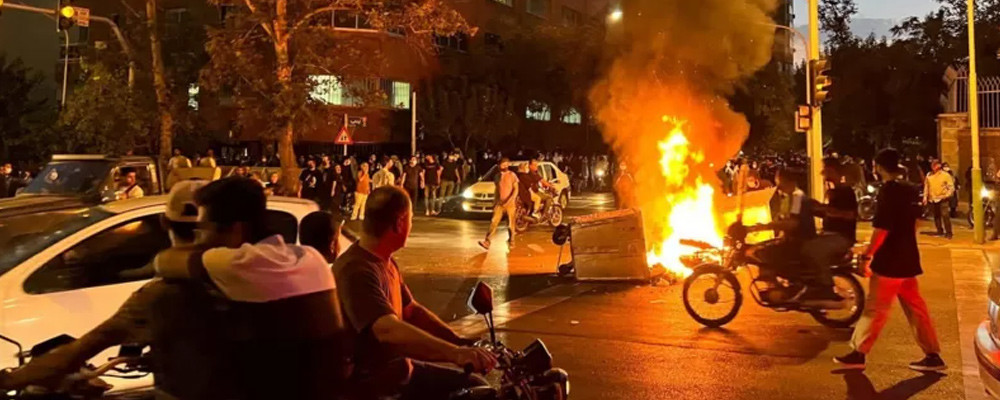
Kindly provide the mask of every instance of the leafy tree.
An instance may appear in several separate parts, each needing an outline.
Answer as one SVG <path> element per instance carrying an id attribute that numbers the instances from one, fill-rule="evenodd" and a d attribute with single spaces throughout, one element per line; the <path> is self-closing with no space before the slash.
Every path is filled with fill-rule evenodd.
<path id="1" fill-rule="evenodd" d="M 363 0 L 306 0 L 291 2 L 287 0 L 210 0 L 214 4 L 233 6 L 222 27 L 209 30 L 206 48 L 211 60 L 203 71 L 202 80 L 206 87 L 231 95 L 237 106 L 239 127 L 264 129 L 264 134 L 278 137 L 278 153 L 288 187 L 297 187 L 294 170 L 297 166 L 293 146 L 297 126 L 307 125 L 327 116 L 311 111 L 309 92 L 316 83 L 309 76 L 319 74 L 339 76 L 364 75 L 376 70 L 382 60 L 378 45 L 372 45 L 372 40 L 398 40 L 409 45 L 414 50 L 415 58 L 422 58 L 431 52 L 433 35 L 448 35 L 473 31 L 458 13 L 445 6 L 441 0 L 380 2 Z M 338 31 L 330 24 L 334 11 L 354 14 L 372 33 L 347 33 Z M 391 30 L 405 35 L 398 39 L 386 34 Z"/>
<path id="2" fill-rule="evenodd" d="M 155 105 L 151 102 L 149 94 L 138 90 L 130 90 L 127 86 L 127 76 L 121 72 L 112 70 L 102 64 L 84 65 L 81 84 L 74 89 L 59 117 L 58 125 L 61 140 L 59 151 L 110 154 L 123 154 L 130 150 L 140 153 L 149 151 L 156 138 L 153 122 L 155 121 Z"/>
<path id="3" fill-rule="evenodd" d="M 38 161 L 48 153 L 50 142 L 45 140 L 51 136 L 48 128 L 55 118 L 52 105 L 36 92 L 43 78 L 39 73 L 33 73 L 18 59 L 8 61 L 5 55 L 0 54 L 0 160 L 9 161 Z"/>
<path id="4" fill-rule="evenodd" d="M 739 87 L 730 98 L 730 102 L 735 111 L 741 112 L 746 116 L 750 126 L 749 136 L 744 146 L 749 149 L 767 149 L 780 153 L 797 150 L 804 146 L 803 135 L 794 131 L 794 121 L 793 116 L 796 110 L 796 97 L 793 90 L 798 89 L 787 72 L 781 70 L 778 63 L 772 62 L 756 73 Z"/>
<path id="5" fill-rule="evenodd" d="M 819 12 L 821 28 L 829 33 L 827 42 L 828 46 L 835 47 L 840 47 L 852 44 L 857 39 L 850 29 L 850 23 L 852 18 L 858 11 L 857 7 L 854 0 L 821 0 L 819 7 Z"/>

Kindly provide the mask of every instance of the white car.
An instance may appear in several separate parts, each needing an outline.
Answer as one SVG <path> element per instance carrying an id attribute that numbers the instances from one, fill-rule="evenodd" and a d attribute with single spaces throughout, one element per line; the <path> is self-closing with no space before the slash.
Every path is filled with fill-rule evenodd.
<path id="1" fill-rule="evenodd" d="M 0 312 L 0 334 L 18 341 L 26 348 L 61 334 L 79 337 L 112 315 L 132 293 L 151 277 L 125 278 L 120 273 L 146 266 L 159 251 L 170 246 L 168 235 L 158 220 L 165 210 L 166 195 L 114 202 L 99 206 L 29 214 L 0 219 L 0 291 L 4 302 Z M 268 199 L 268 223 L 274 232 L 282 234 L 289 243 L 297 243 L 299 222 L 309 213 L 319 209 L 314 202 L 292 198 L 272 197 Z M 152 386 L 150 377 L 141 380 L 105 379 L 118 391 Z M 0 367 L 17 367 L 16 349 L 0 341 Z M 118 353 L 116 347 L 99 355 L 90 361 L 99 365 Z M 350 242 L 341 237 L 344 250 Z"/>
<path id="2" fill-rule="evenodd" d="M 989 396 L 994 399 L 1000 399 L 1000 319 L 1000 275 L 996 275 L 991 281 L 988 292 L 989 301 L 988 306 L 988 319 L 982 322 L 976 330 L 975 339 L 975 352 L 979 366 L 979 375 Z"/>
<path id="3" fill-rule="evenodd" d="M 493 209 L 496 184 L 495 183 L 498 172 L 498 165 L 493 167 L 481 177 L 479 181 L 468 188 L 462 193 L 459 205 L 461 212 L 475 214 L 487 214 L 492 213 Z M 552 162 L 542 161 L 539 165 L 539 172 L 543 178 L 554 186 L 559 195 L 556 200 L 565 208 L 568 204 L 571 197 L 571 191 L 570 180 L 567 174 L 562 171 Z M 522 165 L 527 164 L 527 161 L 511 161 L 512 168 L 518 168 Z"/>

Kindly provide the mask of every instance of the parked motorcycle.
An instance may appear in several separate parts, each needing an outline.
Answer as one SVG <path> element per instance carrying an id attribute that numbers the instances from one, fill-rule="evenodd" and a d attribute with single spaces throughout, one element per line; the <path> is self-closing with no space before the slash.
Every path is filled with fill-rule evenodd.
<path id="1" fill-rule="evenodd" d="M 552 367 L 552 357 L 545 345 L 539 338 L 534 341 L 521 351 L 515 351 L 508 348 L 496 339 L 496 333 L 492 315 L 493 305 L 492 290 L 489 285 L 481 282 L 474 289 L 469 300 L 469 305 L 478 314 L 483 315 L 489 330 L 489 339 L 481 341 L 476 345 L 488 350 L 495 355 L 498 361 L 497 370 L 502 372 L 499 387 L 486 386 L 460 390 L 450 396 L 450 400 L 564 400 L 568 398 L 570 387 L 567 371 Z M 467 374 L 472 372 L 472 367 L 469 365 L 464 367 Z"/>
<path id="2" fill-rule="evenodd" d="M 856 191 L 858 202 L 858 208 L 857 212 L 859 220 L 869 222 L 873 220 L 875 215 L 877 194 L 881 186 L 881 182 L 873 182 L 868 184 L 863 188 L 858 188 Z"/>
<path id="3" fill-rule="evenodd" d="M 992 229 L 994 225 L 995 209 L 997 194 L 995 190 L 984 186 L 981 190 L 980 194 L 983 204 L 985 225 L 987 229 Z M 974 228 L 975 226 L 973 218 L 973 213 L 971 211 L 967 213 L 967 220 L 970 227 Z"/>
<path id="4" fill-rule="evenodd" d="M 752 297 L 759 305 L 781 312 L 792 311 L 807 313 L 823 325 L 834 328 L 848 328 L 859 319 L 864 308 L 865 297 L 864 288 L 855 275 L 862 276 L 849 252 L 841 261 L 832 266 L 834 291 L 845 299 L 840 309 L 815 308 L 803 304 L 800 299 L 806 290 L 803 278 L 796 273 L 803 270 L 798 259 L 776 266 L 772 261 L 761 258 L 757 253 L 762 245 L 746 243 L 746 228 L 739 222 L 732 225 L 721 249 L 702 242 L 685 240 L 681 243 L 700 249 L 693 260 L 686 261 L 687 265 L 693 265 L 693 273 L 685 280 L 683 288 L 683 303 L 688 314 L 698 322 L 709 327 L 721 327 L 734 319 L 743 304 L 743 293 L 736 274 L 741 268 L 755 266 L 759 268 L 746 268 L 750 276 L 749 290 Z"/>
<path id="5" fill-rule="evenodd" d="M 553 227 L 559 226 L 563 220 L 563 207 L 561 202 L 557 201 L 558 197 L 554 190 L 550 189 L 544 189 L 552 196 L 553 200 L 550 205 L 542 210 L 534 215 L 530 214 L 528 208 L 519 202 L 517 205 L 515 229 L 519 232 L 525 232 L 531 225 L 538 224 L 547 224 Z"/>
<path id="6" fill-rule="evenodd" d="M 45 385 L 30 385 L 22 389 L 4 394 L 0 393 L 0 399 L 9 400 L 50 400 L 113 399 L 118 397 L 106 393 L 114 387 L 99 378 L 106 376 L 129 379 L 137 379 L 147 376 L 151 371 L 148 351 L 143 353 L 145 346 L 133 345 L 122 345 L 119 351 L 119 355 L 98 366 L 88 365 L 54 383 Z M 18 368 L 23 367 L 30 358 L 41 356 L 58 347 L 76 340 L 68 335 L 61 335 L 34 346 L 29 351 L 24 351 L 20 343 L 10 338 L 0 335 L 0 340 L 16 345 L 19 364 Z M 148 391 L 123 393 L 120 398 L 137 399 L 154 399 L 154 393 Z M 0 373 L 6 373 L 17 368 L 6 370 Z"/>

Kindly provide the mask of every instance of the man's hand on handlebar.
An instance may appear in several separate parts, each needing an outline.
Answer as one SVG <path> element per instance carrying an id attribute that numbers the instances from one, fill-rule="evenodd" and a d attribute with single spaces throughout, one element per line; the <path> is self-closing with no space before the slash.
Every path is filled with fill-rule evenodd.
<path id="1" fill-rule="evenodd" d="M 450 356 L 451 362 L 463 368 L 471 366 L 473 372 L 487 373 L 496 367 L 498 362 L 495 356 L 486 349 L 478 347 L 458 347 L 452 351 Z"/>

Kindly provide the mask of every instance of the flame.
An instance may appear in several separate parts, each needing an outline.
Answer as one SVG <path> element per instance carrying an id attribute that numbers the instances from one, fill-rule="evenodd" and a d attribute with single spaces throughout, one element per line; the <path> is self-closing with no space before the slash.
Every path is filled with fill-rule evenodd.
<path id="1" fill-rule="evenodd" d="M 700 176 L 695 173 L 705 161 L 705 153 L 699 149 L 693 149 L 684 131 L 687 121 L 676 117 L 663 116 L 662 121 L 672 126 L 666 138 L 658 142 L 660 172 L 666 183 L 665 193 L 656 210 L 665 210 L 667 215 L 665 223 L 658 224 L 661 232 L 653 237 L 666 238 L 653 245 L 647 254 L 647 262 L 649 266 L 661 265 L 674 275 L 685 277 L 692 272 L 681 263 L 681 257 L 692 254 L 695 249 L 681 244 L 681 239 L 691 239 L 700 241 L 716 246 L 723 245 L 723 235 L 720 230 L 714 204 L 715 189 Z M 647 215 L 646 218 L 660 218 L 656 215 Z"/>

